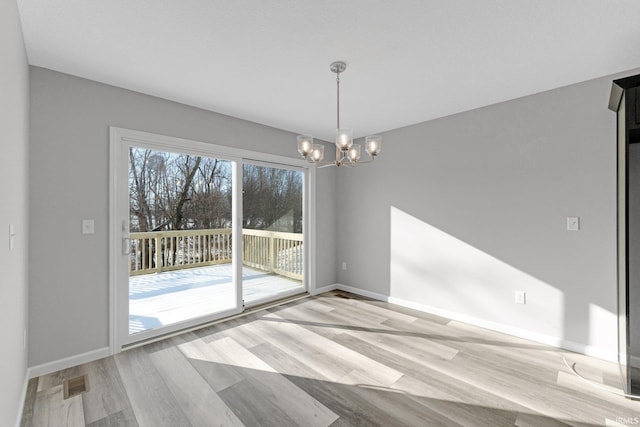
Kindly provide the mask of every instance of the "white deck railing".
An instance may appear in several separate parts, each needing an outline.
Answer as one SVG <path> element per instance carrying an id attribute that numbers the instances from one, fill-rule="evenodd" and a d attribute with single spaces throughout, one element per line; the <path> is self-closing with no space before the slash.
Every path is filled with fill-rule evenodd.
<path id="1" fill-rule="evenodd" d="M 208 230 L 182 230 L 155 232 L 138 232 L 130 234 L 132 248 L 129 272 L 130 276 L 226 263 L 231 263 L 232 229 L 210 229 Z M 289 233 L 260 230 L 243 229 L 243 265 L 285 276 L 297 280 L 302 280 L 303 268 L 303 235 L 298 233 Z"/>

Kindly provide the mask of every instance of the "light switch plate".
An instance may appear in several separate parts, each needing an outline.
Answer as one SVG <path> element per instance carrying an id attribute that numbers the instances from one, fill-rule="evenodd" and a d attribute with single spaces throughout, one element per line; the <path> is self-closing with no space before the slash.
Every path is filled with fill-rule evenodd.
<path id="1" fill-rule="evenodd" d="M 567 217 L 567 230 L 570 231 L 579 231 L 580 227 L 580 221 L 579 217 Z"/>
<path id="2" fill-rule="evenodd" d="M 515 303 L 518 304 L 526 304 L 526 292 L 524 291 L 515 291 Z"/>
<path id="3" fill-rule="evenodd" d="M 82 220 L 82 234 L 94 234 L 94 220 L 88 219 L 84 219 L 86 220 Z"/>
<path id="4" fill-rule="evenodd" d="M 14 225 L 13 224 L 9 224 L 9 249 L 11 252 L 14 248 L 15 244 L 15 238 L 16 234 L 15 232 Z"/>

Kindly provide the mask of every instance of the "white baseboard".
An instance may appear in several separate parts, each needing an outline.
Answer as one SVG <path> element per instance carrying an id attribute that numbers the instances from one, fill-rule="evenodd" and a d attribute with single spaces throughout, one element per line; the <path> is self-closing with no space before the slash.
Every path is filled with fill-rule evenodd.
<path id="1" fill-rule="evenodd" d="M 68 357 L 28 368 L 28 377 L 32 378 L 58 371 L 64 369 L 110 356 L 110 351 L 109 347 L 105 347 L 76 355 Z"/>
<path id="2" fill-rule="evenodd" d="M 331 284 L 333 285 L 329 285 L 319 288 L 314 289 L 316 290 L 311 290 L 309 291 L 310 295 L 314 296 L 323 293 L 328 292 L 334 290 L 336 290 L 338 286 L 337 284 Z"/>
<path id="3" fill-rule="evenodd" d="M 536 332 L 478 318 L 464 314 L 450 311 L 398 298 L 388 296 L 349 286 L 338 284 L 337 288 L 348 292 L 414 309 L 420 311 L 436 315 L 457 321 L 487 329 L 555 347 L 564 349 L 609 361 L 614 362 L 618 361 L 617 351 L 612 351 L 598 347 L 587 345 L 548 335 L 536 333 Z M 638 358 L 637 362 L 640 362 L 640 358 Z"/>
<path id="4" fill-rule="evenodd" d="M 374 299 L 387 302 L 389 301 L 389 297 L 384 295 L 361 289 L 341 284 L 337 284 L 337 289 L 363 296 Z"/>
<path id="5" fill-rule="evenodd" d="M 22 416 L 26 399 L 27 390 L 28 386 L 29 379 L 30 379 L 28 370 L 26 370 L 20 397 L 19 405 L 15 425 L 17 427 L 21 427 Z"/>

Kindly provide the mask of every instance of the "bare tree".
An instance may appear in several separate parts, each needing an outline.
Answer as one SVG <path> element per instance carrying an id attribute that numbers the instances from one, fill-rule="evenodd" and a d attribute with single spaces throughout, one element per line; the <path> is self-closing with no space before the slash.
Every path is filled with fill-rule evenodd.
<path id="1" fill-rule="evenodd" d="M 131 231 L 228 228 L 231 224 L 231 162 L 216 159 L 132 147 L 129 152 L 129 174 Z M 243 228 L 266 229 L 277 231 L 302 232 L 302 173 L 285 169 L 245 164 L 243 170 Z"/>
<path id="2" fill-rule="evenodd" d="M 302 232 L 302 173 L 290 170 L 245 164 L 243 170 L 243 227 L 254 229 L 268 229 L 276 231 Z"/>
<path id="3" fill-rule="evenodd" d="M 225 162 L 215 159 L 136 148 L 131 148 L 129 154 L 129 164 L 130 210 L 132 231 L 149 231 L 167 229 L 180 229 L 209 226 L 215 223 L 223 225 L 226 221 L 219 217 L 225 211 L 218 209 L 216 221 L 211 219 L 209 210 L 196 208 L 201 202 L 213 208 L 212 197 L 224 200 L 221 196 L 227 191 L 229 168 L 224 166 Z"/>

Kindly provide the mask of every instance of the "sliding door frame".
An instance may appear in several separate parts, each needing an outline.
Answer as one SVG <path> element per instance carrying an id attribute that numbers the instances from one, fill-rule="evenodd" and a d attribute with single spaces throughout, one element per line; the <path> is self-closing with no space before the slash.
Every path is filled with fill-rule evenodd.
<path id="1" fill-rule="evenodd" d="M 263 163 L 270 166 L 296 169 L 304 172 L 303 204 L 304 274 L 303 282 L 308 292 L 313 293 L 316 287 L 315 279 L 316 245 L 315 219 L 316 199 L 315 189 L 316 171 L 315 167 L 304 160 L 235 148 L 227 146 L 161 135 L 110 126 L 109 234 L 109 346 L 111 354 L 119 353 L 124 345 L 130 344 L 128 330 L 128 291 L 124 292 L 122 282 L 128 281 L 122 259 L 123 241 L 123 234 L 129 234 L 121 220 L 125 207 L 128 216 L 128 194 L 122 194 L 122 177 L 128 176 L 128 156 L 123 156 L 126 147 L 133 146 L 227 160 L 232 162 L 233 184 L 232 229 L 233 239 L 232 253 L 234 274 L 233 279 L 236 286 L 236 308 L 204 318 L 198 318 L 180 323 L 174 330 L 187 329 L 243 312 L 241 277 L 242 279 L 242 169 L 245 161 L 252 164 Z M 151 338 L 160 334 L 142 332 L 135 337 L 141 340 Z M 171 333 L 175 331 L 163 329 L 162 334 Z"/>

